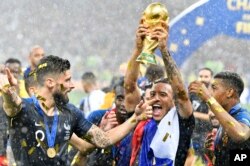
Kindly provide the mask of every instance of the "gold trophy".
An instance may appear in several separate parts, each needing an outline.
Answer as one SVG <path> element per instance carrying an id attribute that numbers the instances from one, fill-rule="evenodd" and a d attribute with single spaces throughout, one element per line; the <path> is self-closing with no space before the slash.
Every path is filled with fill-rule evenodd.
<path id="1" fill-rule="evenodd" d="M 151 31 L 156 27 L 162 26 L 161 21 L 165 21 L 168 24 L 169 16 L 168 12 L 165 6 L 160 3 L 156 2 L 158 3 L 152 3 L 144 10 L 142 18 L 144 24 L 148 25 L 150 31 Z M 157 64 L 154 52 L 158 45 L 158 41 L 154 40 L 152 40 L 150 35 L 147 35 L 143 41 L 143 48 L 142 52 L 139 56 L 136 61 L 137 61 L 143 64 Z"/>

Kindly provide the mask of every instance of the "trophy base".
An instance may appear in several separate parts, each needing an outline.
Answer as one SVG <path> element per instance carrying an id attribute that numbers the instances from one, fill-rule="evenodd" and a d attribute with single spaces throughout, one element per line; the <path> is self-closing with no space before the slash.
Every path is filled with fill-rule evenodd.
<path id="1" fill-rule="evenodd" d="M 156 66 L 157 62 L 155 58 L 155 55 L 154 54 L 144 53 L 144 52 L 140 54 L 136 60 L 138 62 L 142 63 L 143 64 L 147 64 L 145 65 L 150 64 L 155 64 Z"/>

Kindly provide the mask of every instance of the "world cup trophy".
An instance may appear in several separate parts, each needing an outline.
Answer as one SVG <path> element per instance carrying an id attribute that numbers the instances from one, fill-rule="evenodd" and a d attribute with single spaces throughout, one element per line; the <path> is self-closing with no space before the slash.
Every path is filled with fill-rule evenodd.
<path id="1" fill-rule="evenodd" d="M 142 23 L 148 26 L 149 30 L 151 31 L 155 28 L 161 26 L 162 26 L 161 21 L 168 23 L 169 19 L 169 15 L 167 10 L 165 6 L 163 4 L 156 2 L 158 3 L 152 3 L 144 10 L 142 18 Z M 143 64 L 157 64 L 156 59 L 154 53 L 155 50 L 158 46 L 158 41 L 154 40 L 151 39 L 150 32 L 149 35 L 146 36 L 143 41 L 143 47 L 142 52 L 138 57 L 136 61 L 137 61 Z"/>

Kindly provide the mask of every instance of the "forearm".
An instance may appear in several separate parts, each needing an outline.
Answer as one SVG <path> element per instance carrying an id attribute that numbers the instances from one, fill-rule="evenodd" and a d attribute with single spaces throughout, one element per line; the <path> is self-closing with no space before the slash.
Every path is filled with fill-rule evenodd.
<path id="1" fill-rule="evenodd" d="M 126 136 L 132 129 L 136 126 L 137 122 L 135 118 L 135 115 L 134 115 L 122 124 L 106 132 L 104 132 L 99 128 L 94 125 L 91 127 L 87 134 L 87 137 L 89 137 L 89 140 L 98 147 L 101 148 L 105 148 L 116 143 Z"/>
<path id="2" fill-rule="evenodd" d="M 3 107 L 5 112 L 9 117 L 13 117 L 14 116 L 20 111 L 20 107 L 22 102 L 22 100 L 18 95 L 15 88 L 13 87 L 8 87 L 7 91 L 2 93 L 3 101 Z"/>
<path id="3" fill-rule="evenodd" d="M 194 112 L 194 117 L 201 120 L 208 121 L 209 121 L 209 115 L 205 113 L 198 112 Z"/>
<path id="4" fill-rule="evenodd" d="M 137 58 L 140 53 L 136 48 L 133 52 L 133 53 L 129 61 L 126 72 L 124 80 L 125 88 L 125 93 L 129 93 L 133 92 L 136 87 L 136 83 L 138 76 L 139 78 L 140 63 L 136 61 Z"/>
<path id="5" fill-rule="evenodd" d="M 248 139 L 249 139 L 250 135 L 250 132 L 249 127 L 243 125 L 231 116 L 212 96 L 208 101 L 208 104 L 211 110 L 215 115 L 218 120 L 227 133 L 229 137 L 235 141 L 236 142 L 243 142 Z"/>
<path id="6" fill-rule="evenodd" d="M 125 96 L 125 106 L 128 111 L 134 110 L 135 106 L 139 103 L 140 99 L 140 92 L 137 86 L 137 80 L 139 76 L 140 64 L 140 63 L 136 61 L 137 58 L 140 53 L 141 52 L 136 49 L 133 52 L 133 54 L 129 61 L 127 69 L 124 80 Z"/>
<path id="7" fill-rule="evenodd" d="M 169 53 L 166 49 L 161 49 L 162 56 L 165 67 L 166 72 L 170 83 L 173 90 L 174 95 L 176 100 L 176 104 L 179 105 L 181 116 L 185 117 L 185 118 L 189 117 L 192 113 L 192 106 L 188 96 L 188 94 L 186 90 L 180 73 L 175 62 Z"/>
<path id="8" fill-rule="evenodd" d="M 93 150 L 94 150 L 95 146 L 93 144 L 89 143 L 76 135 L 76 134 L 73 133 L 72 137 L 71 138 L 69 143 L 73 146 L 78 150 L 80 151 L 82 155 L 86 155 Z"/>

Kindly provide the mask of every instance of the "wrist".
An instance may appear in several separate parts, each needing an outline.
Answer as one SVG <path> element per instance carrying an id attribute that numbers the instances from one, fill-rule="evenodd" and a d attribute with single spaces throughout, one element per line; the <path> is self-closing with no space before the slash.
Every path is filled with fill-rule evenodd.
<path id="1" fill-rule="evenodd" d="M 136 47 L 134 50 L 134 54 L 139 55 L 141 54 L 142 50 L 142 48 L 140 48 Z"/>
<path id="2" fill-rule="evenodd" d="M 206 103 L 210 106 L 214 105 L 213 104 L 217 102 L 214 97 L 210 96 L 212 97 L 209 97 L 206 101 Z"/>
<path id="3" fill-rule="evenodd" d="M 129 118 L 129 122 L 133 124 L 137 124 L 138 122 L 136 114 L 135 113 Z"/>

